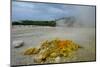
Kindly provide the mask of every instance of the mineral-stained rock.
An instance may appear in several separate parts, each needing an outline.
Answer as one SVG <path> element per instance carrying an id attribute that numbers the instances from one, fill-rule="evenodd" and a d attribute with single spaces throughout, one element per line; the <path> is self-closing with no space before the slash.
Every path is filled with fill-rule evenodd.
<path id="1" fill-rule="evenodd" d="M 32 55 L 38 53 L 39 50 L 36 48 L 27 48 L 29 49 L 25 50 L 24 55 Z"/>
<path id="2" fill-rule="evenodd" d="M 71 40 L 61 40 L 55 39 L 57 40 L 50 40 L 52 41 L 45 40 L 47 41 L 43 42 L 39 48 L 31 48 L 27 49 L 25 53 L 23 54 L 26 55 L 33 55 L 34 59 L 34 63 L 42 63 L 40 64 L 45 63 L 57 63 L 69 61 L 65 59 L 68 58 L 74 57 L 72 56 L 74 52 L 78 50 L 79 47 L 80 49 L 80 46 L 75 43 Z"/>
<path id="3" fill-rule="evenodd" d="M 41 63 L 45 62 L 50 53 L 49 52 L 45 50 L 41 50 L 39 53 L 34 56 L 34 62 L 39 63 Z"/>

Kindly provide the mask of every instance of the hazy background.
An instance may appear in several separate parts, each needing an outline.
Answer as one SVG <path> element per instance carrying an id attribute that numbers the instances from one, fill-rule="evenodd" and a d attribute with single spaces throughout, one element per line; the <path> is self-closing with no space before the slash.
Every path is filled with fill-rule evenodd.
<path id="1" fill-rule="evenodd" d="M 53 20 L 65 17 L 65 18 L 68 17 L 66 18 L 70 17 L 72 19 L 67 19 L 67 20 L 65 23 L 69 23 L 67 21 L 68 21 L 72 20 L 73 21 L 72 24 L 76 25 L 76 26 L 95 27 L 95 6 L 90 6 L 70 5 L 61 4 L 45 3 L 36 3 L 32 2 L 34 3 L 30 2 L 19 2 L 13 1 L 12 4 L 12 21 L 28 20 L 36 20 L 40 21 L 45 20 Z M 66 24 L 60 23 L 64 25 Z M 71 22 L 69 22 L 70 23 L 71 25 Z"/>

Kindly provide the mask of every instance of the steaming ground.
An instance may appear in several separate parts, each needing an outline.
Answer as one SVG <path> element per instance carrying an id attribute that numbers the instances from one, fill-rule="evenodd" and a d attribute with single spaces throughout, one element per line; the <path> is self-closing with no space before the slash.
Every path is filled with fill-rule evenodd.
<path id="1" fill-rule="evenodd" d="M 15 45 L 11 44 L 11 64 L 14 65 L 23 65 L 34 64 L 33 59 L 33 57 L 28 56 L 24 56 L 23 53 L 24 50 L 30 47 L 39 47 L 40 43 L 45 40 L 48 40 L 56 38 L 63 39 L 68 39 L 72 40 L 83 47 L 83 48 L 78 50 L 76 54 L 74 59 L 70 59 L 66 62 L 82 61 L 94 61 L 95 59 L 95 28 L 77 28 L 61 27 L 51 27 L 35 26 L 16 26 L 12 27 L 12 41 L 21 40 L 23 40 L 25 44 L 25 45 L 19 48 L 15 48 L 13 46 Z"/>

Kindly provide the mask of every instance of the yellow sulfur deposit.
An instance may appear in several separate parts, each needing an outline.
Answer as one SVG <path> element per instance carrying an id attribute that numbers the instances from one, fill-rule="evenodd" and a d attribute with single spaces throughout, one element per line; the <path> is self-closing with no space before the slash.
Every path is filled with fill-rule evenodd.
<path id="1" fill-rule="evenodd" d="M 25 50 L 24 55 L 30 55 L 35 54 L 35 53 L 37 49 L 35 48 L 27 48 L 29 49 Z"/>
<path id="2" fill-rule="evenodd" d="M 40 48 L 36 49 L 38 48 L 31 48 L 27 49 L 24 53 L 24 55 L 34 55 L 35 57 L 34 58 L 34 62 L 39 63 L 52 63 L 50 62 L 57 63 L 58 62 L 58 58 L 59 58 L 59 63 L 60 61 L 60 59 L 63 58 L 64 58 L 64 60 L 72 55 L 72 53 L 78 50 L 79 47 L 80 49 L 80 46 L 75 43 L 71 40 L 66 40 L 54 39 L 56 40 L 47 41 L 49 40 L 44 41 L 41 45 Z M 62 59 L 61 62 L 63 61 Z"/>

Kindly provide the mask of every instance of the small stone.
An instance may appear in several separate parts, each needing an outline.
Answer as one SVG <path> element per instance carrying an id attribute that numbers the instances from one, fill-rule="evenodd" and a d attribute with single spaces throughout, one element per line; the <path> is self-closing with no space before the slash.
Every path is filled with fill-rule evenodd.
<path id="1" fill-rule="evenodd" d="M 12 43 L 14 47 L 15 48 L 19 48 L 23 46 L 24 45 L 24 41 L 20 40 L 16 40 L 18 41 L 13 41 L 13 43 Z"/>
<path id="2" fill-rule="evenodd" d="M 59 56 L 55 58 L 55 63 L 59 63 L 61 60 L 61 58 Z"/>

